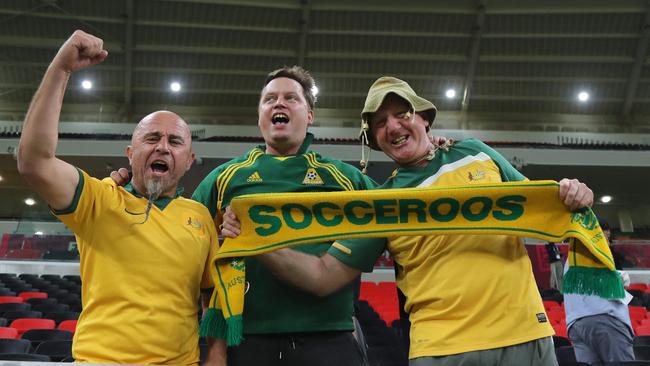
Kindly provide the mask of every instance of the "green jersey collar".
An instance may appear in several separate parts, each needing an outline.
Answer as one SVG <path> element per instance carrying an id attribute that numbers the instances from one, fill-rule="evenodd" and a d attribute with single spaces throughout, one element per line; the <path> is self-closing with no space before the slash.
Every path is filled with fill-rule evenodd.
<path id="1" fill-rule="evenodd" d="M 174 198 L 166 197 L 160 197 L 154 201 L 154 205 L 162 211 L 173 199 L 178 198 L 182 194 L 184 190 L 182 187 L 178 187 L 175 194 Z M 146 198 L 146 197 L 138 192 L 130 181 L 126 186 L 122 187 L 127 191 L 135 196 L 139 198 L 143 197 Z"/>
<path id="2" fill-rule="evenodd" d="M 313 140 L 314 136 L 312 133 L 307 132 L 307 133 L 299 149 L 296 153 L 295 155 L 299 155 L 303 154 L 307 152 Z M 258 145 L 257 148 L 264 152 L 266 151 L 266 145 Z"/>

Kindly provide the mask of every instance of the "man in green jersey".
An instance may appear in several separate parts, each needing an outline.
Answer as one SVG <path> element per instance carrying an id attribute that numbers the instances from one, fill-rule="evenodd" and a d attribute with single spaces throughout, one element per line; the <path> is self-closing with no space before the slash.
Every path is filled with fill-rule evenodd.
<path id="1" fill-rule="evenodd" d="M 309 148 L 314 136 L 307 132 L 314 119 L 315 97 L 312 92 L 314 82 L 310 74 L 298 66 L 284 68 L 271 72 L 264 83 L 258 106 L 259 124 L 265 143 L 213 170 L 199 185 L 192 197 L 207 206 L 218 227 L 222 222 L 222 215 L 233 198 L 244 194 L 288 192 L 333 192 L 372 189 L 376 184 L 354 167 L 338 160 L 324 157 Z M 243 343 L 228 350 L 228 365 L 363 365 L 365 360 L 352 334 L 353 291 L 349 283 L 339 290 L 322 297 L 284 283 L 256 258 L 247 258 L 245 262 L 246 270 L 246 291 L 243 315 Z M 311 256 L 318 256 L 326 253 L 332 243 L 327 242 L 301 246 L 298 250 Z M 356 273 L 367 268 L 355 268 Z"/>
<path id="2" fill-rule="evenodd" d="M 347 240 L 335 242 L 325 255 L 315 256 L 292 249 L 283 249 L 258 256 L 276 275 L 295 286 L 322 296 L 334 292 L 360 274 L 358 268 L 370 267 L 384 248 L 388 248 L 395 260 L 398 271 L 397 284 L 406 297 L 405 309 L 409 314 L 411 323 L 409 359 L 412 366 L 446 365 L 557 365 L 551 338 L 553 331 L 546 318 L 532 273 L 531 265 L 521 240 L 515 237 L 498 235 L 438 235 Z M 370 87 L 362 115 L 364 139 L 371 148 L 383 151 L 400 166 L 381 188 L 423 187 L 525 180 L 501 155 L 478 140 L 470 139 L 454 143 L 450 141 L 442 150 L 430 142 L 429 134 L 437 110 L 432 103 L 416 94 L 406 82 L 392 77 L 381 77 Z M 589 188 L 576 180 L 563 179 L 560 183 L 560 197 L 570 209 L 591 206 L 594 196 Z M 229 211 L 222 232 L 225 236 L 236 236 L 241 232 L 237 222 Z"/>

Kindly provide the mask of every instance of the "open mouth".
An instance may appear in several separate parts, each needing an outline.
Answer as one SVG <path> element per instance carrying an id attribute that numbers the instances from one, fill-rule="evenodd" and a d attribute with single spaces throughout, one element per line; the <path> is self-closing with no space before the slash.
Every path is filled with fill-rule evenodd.
<path id="1" fill-rule="evenodd" d="M 169 169 L 167 163 L 163 161 L 156 160 L 151 164 L 151 168 L 154 173 L 160 173 L 158 174 L 166 173 Z"/>
<path id="2" fill-rule="evenodd" d="M 282 113 L 277 113 L 273 115 L 271 121 L 273 125 L 280 123 L 285 124 L 289 122 L 289 118 L 286 114 Z"/>
<path id="3" fill-rule="evenodd" d="M 408 140 L 409 136 L 401 136 L 391 141 L 391 144 L 395 146 L 398 146 L 404 144 Z"/>

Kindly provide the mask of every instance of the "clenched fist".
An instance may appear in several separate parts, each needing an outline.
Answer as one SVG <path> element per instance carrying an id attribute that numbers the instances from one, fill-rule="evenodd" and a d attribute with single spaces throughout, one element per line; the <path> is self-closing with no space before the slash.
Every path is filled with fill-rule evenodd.
<path id="1" fill-rule="evenodd" d="M 80 30 L 76 30 L 70 37 L 61 47 L 52 62 L 51 67 L 56 68 L 68 73 L 72 73 L 78 70 L 101 63 L 108 55 L 107 51 L 103 49 L 103 40 L 90 34 L 84 32 Z"/>

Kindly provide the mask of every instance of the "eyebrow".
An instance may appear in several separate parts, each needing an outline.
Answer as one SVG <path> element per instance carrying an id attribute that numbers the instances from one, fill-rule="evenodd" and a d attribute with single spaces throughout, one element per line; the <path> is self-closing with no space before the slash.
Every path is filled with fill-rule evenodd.
<path id="1" fill-rule="evenodd" d="M 150 137 L 154 137 L 161 138 L 163 134 L 161 132 L 155 131 L 153 132 L 149 132 L 143 135 L 141 139 L 146 139 Z M 177 139 L 182 141 L 183 142 L 185 141 L 183 137 L 179 135 L 173 134 L 168 134 L 168 139 L 171 140 Z"/>

